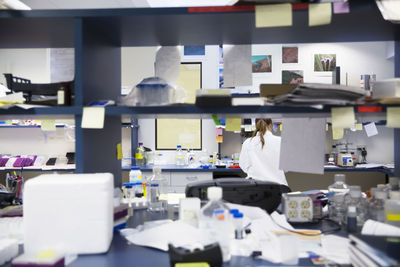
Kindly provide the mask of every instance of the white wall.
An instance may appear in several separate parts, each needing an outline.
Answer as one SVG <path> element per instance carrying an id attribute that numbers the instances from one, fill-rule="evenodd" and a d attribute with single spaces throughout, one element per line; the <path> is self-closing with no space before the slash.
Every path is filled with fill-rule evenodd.
<path id="1" fill-rule="evenodd" d="M 30 79 L 34 83 L 46 83 L 50 82 L 50 66 L 49 59 L 48 55 L 49 51 L 48 49 L 0 49 L 0 83 L 6 84 L 3 73 L 11 73 L 15 76 Z"/>
<path id="2" fill-rule="evenodd" d="M 374 73 L 377 75 L 377 80 L 392 78 L 394 75 L 394 63 L 393 59 L 387 59 L 393 49 L 392 42 L 353 42 L 349 43 L 328 43 L 306 44 L 291 44 L 283 45 L 279 44 L 263 45 L 252 45 L 252 55 L 272 55 L 272 73 L 253 73 L 253 85 L 252 92 L 259 92 L 259 83 L 281 83 L 282 70 L 304 70 L 304 82 L 331 83 L 333 77 L 329 74 L 323 74 L 313 71 L 314 58 L 314 54 L 336 54 L 336 58 L 337 66 L 341 66 L 341 84 L 346 84 L 346 73 L 348 73 L 348 85 L 359 86 L 360 82 L 360 75 Z M 282 63 L 282 46 L 298 46 L 298 63 Z"/>

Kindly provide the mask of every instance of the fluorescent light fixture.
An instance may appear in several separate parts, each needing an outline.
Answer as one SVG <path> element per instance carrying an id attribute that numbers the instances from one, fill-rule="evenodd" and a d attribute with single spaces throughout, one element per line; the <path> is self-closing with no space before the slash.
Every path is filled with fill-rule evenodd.
<path id="1" fill-rule="evenodd" d="M 190 7 L 209 6 L 227 6 L 235 4 L 238 0 L 185 0 L 147 0 L 148 3 L 150 7 L 158 7 L 156 8 L 163 7 Z"/>
<path id="2" fill-rule="evenodd" d="M 3 6 L 10 9 L 21 10 L 31 10 L 31 8 L 25 4 L 18 0 L 0 0 L 0 6 Z"/>
<path id="3" fill-rule="evenodd" d="M 384 19 L 396 23 L 400 23 L 400 1 L 398 0 L 376 0 L 376 3 Z"/>

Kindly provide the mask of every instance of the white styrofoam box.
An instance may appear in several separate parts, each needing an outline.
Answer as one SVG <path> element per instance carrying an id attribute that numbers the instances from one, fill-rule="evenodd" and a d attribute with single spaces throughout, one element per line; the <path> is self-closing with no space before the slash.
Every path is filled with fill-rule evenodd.
<path id="1" fill-rule="evenodd" d="M 18 255 L 18 240 L 14 239 L 0 239 L 0 265 L 2 265 L 6 262 L 10 261 L 10 260 Z"/>
<path id="2" fill-rule="evenodd" d="M 97 173 L 95 174 L 53 174 L 41 175 L 26 182 L 24 189 L 23 219 L 25 244 L 24 245 L 24 252 L 28 254 L 35 254 L 47 249 L 52 249 L 65 254 L 80 254 L 103 253 L 108 251 L 113 235 L 113 194 L 114 186 L 112 173 Z"/>
<path id="3" fill-rule="evenodd" d="M 400 78 L 395 78 L 393 79 L 389 79 L 375 82 L 375 87 L 373 91 L 373 98 L 383 98 L 390 97 L 388 98 L 396 97 L 396 98 L 400 97 Z"/>

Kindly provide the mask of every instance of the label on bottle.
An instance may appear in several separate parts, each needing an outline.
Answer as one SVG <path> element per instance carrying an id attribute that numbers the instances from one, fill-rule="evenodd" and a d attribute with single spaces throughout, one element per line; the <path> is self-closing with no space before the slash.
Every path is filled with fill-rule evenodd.
<path id="1" fill-rule="evenodd" d="M 386 216 L 388 221 L 400 221 L 400 214 L 387 214 Z"/>
<path id="2" fill-rule="evenodd" d="M 143 159 L 143 154 L 141 153 L 135 153 L 135 159 Z"/>
<path id="3" fill-rule="evenodd" d="M 58 90 L 57 93 L 57 105 L 65 105 L 65 94 L 64 90 Z"/>

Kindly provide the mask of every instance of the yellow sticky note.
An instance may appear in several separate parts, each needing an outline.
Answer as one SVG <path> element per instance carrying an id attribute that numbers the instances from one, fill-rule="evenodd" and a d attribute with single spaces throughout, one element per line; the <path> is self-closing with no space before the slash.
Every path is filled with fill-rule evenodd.
<path id="1" fill-rule="evenodd" d="M 241 118 L 226 118 L 225 132 L 226 131 L 240 131 L 241 129 Z"/>
<path id="2" fill-rule="evenodd" d="M 206 262 L 193 262 L 191 263 L 177 263 L 176 262 L 175 267 L 210 267 L 210 265 Z"/>
<path id="3" fill-rule="evenodd" d="M 326 124 L 326 131 L 330 130 L 329 129 L 329 125 L 327 124 Z"/>
<path id="4" fill-rule="evenodd" d="M 334 140 L 339 140 L 343 138 L 344 132 L 343 128 L 332 128 L 333 141 Z"/>
<path id="5" fill-rule="evenodd" d="M 255 22 L 257 28 L 262 27 L 271 27 L 288 26 L 292 26 L 292 8 L 291 4 L 274 4 L 270 5 L 255 5 Z"/>
<path id="6" fill-rule="evenodd" d="M 55 257 L 56 253 L 55 250 L 51 249 L 47 250 L 45 250 L 40 252 L 37 254 L 37 258 L 38 260 L 45 259 L 50 259 L 54 257 Z"/>
<path id="7" fill-rule="evenodd" d="M 282 124 L 280 124 L 279 127 L 280 131 L 282 131 Z"/>
<path id="8" fill-rule="evenodd" d="M 223 136 L 216 136 L 216 142 L 219 143 L 223 143 Z"/>
<path id="9" fill-rule="evenodd" d="M 386 117 L 387 115 L 386 121 L 387 119 L 386 126 L 386 127 L 395 128 L 400 128 L 400 108 L 396 107 L 388 107 L 387 110 Z"/>
<path id="10" fill-rule="evenodd" d="M 352 107 L 345 107 L 343 108 L 333 108 L 331 109 L 332 121 L 332 127 L 335 128 L 354 128 L 355 126 L 355 119 L 354 108 Z"/>
<path id="11" fill-rule="evenodd" d="M 356 130 L 358 131 L 362 131 L 363 130 L 363 126 L 362 123 L 357 123 L 355 126 Z"/>
<path id="12" fill-rule="evenodd" d="M 42 119 L 41 122 L 41 130 L 44 131 L 56 131 L 56 129 L 55 120 L 53 119 Z"/>
<path id="13" fill-rule="evenodd" d="M 117 160 L 121 160 L 123 158 L 122 147 L 121 143 L 118 143 L 117 146 Z"/>
<path id="14" fill-rule="evenodd" d="M 332 14 L 332 10 L 331 3 L 318 3 L 316 4 L 309 4 L 309 26 L 314 26 L 330 24 L 331 22 Z"/>
<path id="15" fill-rule="evenodd" d="M 84 107 L 83 110 L 82 120 L 81 127 L 83 128 L 100 129 L 104 128 L 105 108 L 103 107 Z"/>

